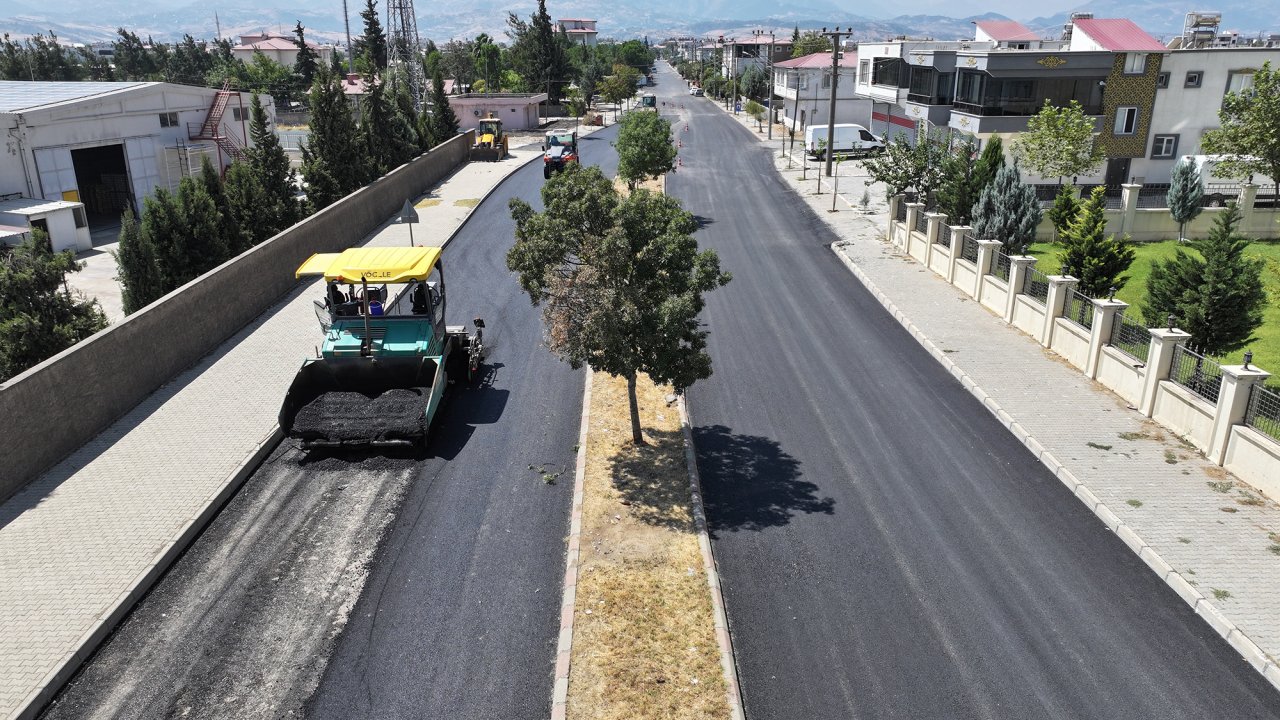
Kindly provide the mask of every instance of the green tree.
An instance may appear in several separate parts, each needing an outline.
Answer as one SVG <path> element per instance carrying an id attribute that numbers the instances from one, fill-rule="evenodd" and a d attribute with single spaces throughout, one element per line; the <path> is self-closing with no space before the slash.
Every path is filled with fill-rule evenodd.
<path id="1" fill-rule="evenodd" d="M 551 104 L 557 104 L 572 75 L 564 40 L 556 31 L 546 8 L 546 0 L 538 0 L 538 8 L 527 23 L 512 13 L 508 18 L 508 35 L 512 42 L 509 51 L 510 64 L 520 77 L 525 90 L 548 92 Z"/>
<path id="2" fill-rule="evenodd" d="M 1280 70 L 1274 70 L 1268 60 L 1253 75 L 1252 86 L 1239 93 L 1228 92 L 1219 111 L 1220 128 L 1206 132 L 1201 140 L 1202 153 L 1227 156 L 1215 166 L 1219 174 L 1243 179 L 1253 174 L 1268 175 L 1275 183 L 1276 194 L 1280 196 Z"/>
<path id="3" fill-rule="evenodd" d="M 364 24 L 364 29 L 361 38 L 361 52 L 356 56 L 365 58 L 371 67 L 365 69 L 365 73 L 380 73 L 387 68 L 388 60 L 388 48 L 385 33 L 380 23 L 379 16 L 375 0 L 366 0 L 366 7 L 360 14 Z"/>
<path id="4" fill-rule="evenodd" d="M 1055 238 L 1060 238 L 1078 215 L 1082 204 L 1075 196 L 1072 186 L 1061 186 L 1050 209 L 1047 214 L 1054 228 Z"/>
<path id="5" fill-rule="evenodd" d="M 251 97 L 249 133 L 253 145 L 245 151 L 248 166 L 261 193 L 253 235 L 255 244 L 293 225 L 302 218 L 302 209 L 296 198 L 296 174 L 277 136 L 268 125 L 266 113 L 257 94 Z"/>
<path id="6" fill-rule="evenodd" d="M 476 75 L 474 42 L 469 40 L 463 41 L 451 40 L 442 47 L 440 64 L 446 77 L 452 77 L 455 81 L 456 85 L 468 88 L 474 83 Z"/>
<path id="7" fill-rule="evenodd" d="M 917 193 L 921 202 L 928 202 L 943 180 L 943 159 L 948 155 L 946 135 L 939 131 L 927 132 L 923 122 L 918 126 L 917 139 L 913 145 L 901 132 L 886 146 L 885 152 L 863 161 L 863 167 L 874 180 L 885 184 L 889 195 L 910 192 Z"/>
<path id="8" fill-rule="evenodd" d="M 1123 273 L 1130 267 L 1135 257 L 1135 252 L 1127 239 L 1116 239 L 1114 235 L 1104 236 L 1106 223 L 1105 214 L 1105 188 L 1095 187 L 1088 199 L 1083 202 L 1076 217 L 1063 234 L 1061 240 L 1064 247 L 1061 266 L 1062 272 L 1079 280 L 1077 290 L 1090 297 L 1101 297 L 1108 294 L 1111 288 L 1119 289 L 1124 287 L 1128 279 Z"/>
<path id="9" fill-rule="evenodd" d="M 758 130 L 761 130 L 765 111 L 764 107 L 754 100 L 748 100 L 743 109 L 746 114 L 757 122 L 758 126 Z"/>
<path id="10" fill-rule="evenodd" d="M 826 36 L 815 30 L 807 30 L 793 42 L 792 51 L 792 57 L 797 58 L 816 53 L 831 52 L 832 48 L 831 40 Z"/>
<path id="11" fill-rule="evenodd" d="M 1014 153 L 1031 171 L 1044 178 L 1059 178 L 1093 173 L 1105 158 L 1104 148 L 1094 141 L 1094 120 L 1087 116 L 1078 102 L 1073 100 L 1066 107 L 1054 107 L 1047 98 L 1040 111 L 1029 119 L 1026 131 L 1019 134 L 1014 143 Z"/>
<path id="12" fill-rule="evenodd" d="M 122 27 L 117 30 L 118 39 L 113 45 L 113 58 L 117 74 L 121 80 L 146 80 L 151 78 L 158 70 L 156 62 L 151 53 L 136 34 L 128 31 Z"/>
<path id="13" fill-rule="evenodd" d="M 487 34 L 481 33 L 475 40 L 473 52 L 475 72 L 485 81 L 485 93 L 491 93 L 500 89 L 501 79 L 501 49 Z"/>
<path id="14" fill-rule="evenodd" d="M 54 254 L 50 241 L 42 229 L 35 228 L 29 237 L 16 247 L 0 246 L 0 383 L 5 381 L 106 327 L 106 319 L 96 301 L 67 290 L 66 273 L 79 271 L 83 267 L 69 250 Z"/>
<path id="15" fill-rule="evenodd" d="M 971 140 L 966 139 L 955 146 L 943 159 L 941 165 L 941 175 L 937 195 L 938 211 L 946 214 L 950 225 L 968 225 L 973 207 L 981 192 L 980 179 L 977 174 L 978 158 L 976 147 Z"/>
<path id="16" fill-rule="evenodd" d="M 174 267 L 182 267 L 182 272 L 175 278 L 176 282 L 170 290 L 190 281 L 227 260 L 230 256 L 227 238 L 219 209 L 214 198 L 207 192 L 203 183 L 195 178 L 186 177 L 178 185 L 177 200 L 180 220 L 183 231 L 172 244 L 182 260 L 174 263 Z"/>
<path id="17" fill-rule="evenodd" d="M 216 57 L 210 53 L 203 42 L 197 42 L 191 35 L 187 34 L 183 38 L 181 42 L 175 44 L 172 55 L 168 62 L 168 79 L 175 81 L 190 84 L 203 84 L 205 79 L 216 63 Z"/>
<path id="18" fill-rule="evenodd" d="M 140 227 L 131 210 L 126 208 L 122 216 L 117 249 L 113 253 L 118 269 L 118 274 L 115 279 L 121 284 L 123 307 L 125 314 L 132 314 L 164 294 L 160 277 L 156 248 L 142 235 Z"/>
<path id="19" fill-rule="evenodd" d="M 306 41 L 304 27 L 297 20 L 294 32 L 296 37 L 295 44 L 298 49 L 294 65 L 293 72 L 300 80 L 303 90 L 309 89 L 313 81 L 318 65 L 318 57 Z"/>
<path id="20" fill-rule="evenodd" d="M 677 150 L 671 139 L 670 123 L 658 114 L 651 112 L 632 112 L 623 117 L 615 146 L 618 154 L 618 176 L 627 182 L 629 188 L 634 188 L 637 183 L 649 178 L 655 178 L 671 170 L 674 166 Z"/>
<path id="21" fill-rule="evenodd" d="M 215 215 L 212 219 L 225 260 L 237 255 L 247 247 L 241 247 L 241 235 L 235 215 L 231 210 L 229 198 L 226 192 L 221 174 L 214 166 L 207 154 L 202 159 L 201 171 L 198 182 L 204 193 L 209 197 L 215 209 Z"/>
<path id="22" fill-rule="evenodd" d="M 646 372 L 655 382 L 672 384 L 678 393 L 711 374 L 711 360 L 706 351 L 706 335 L 697 318 L 704 305 L 703 294 L 727 283 L 731 276 L 721 271 L 714 251 L 699 252 L 693 234 L 698 224 L 676 199 L 638 189 L 620 201 L 611 181 L 597 168 L 573 165 L 544 184 L 541 192 L 545 210 L 537 214 L 524 200 L 512 199 L 509 206 L 516 223 L 516 242 L 507 255 L 507 264 L 535 305 L 542 305 L 550 349 L 576 368 L 588 363 L 595 370 L 627 378 L 633 442 L 643 444 L 635 387 L 637 374 Z"/>
<path id="23" fill-rule="evenodd" d="M 974 180 L 978 195 L 992 181 L 997 173 L 1005 164 L 1002 139 L 998 136 L 993 136 L 983 148 L 974 170 Z"/>
<path id="24" fill-rule="evenodd" d="M 1185 241 L 1185 226 L 1199 215 L 1202 210 L 1203 189 L 1199 167 L 1193 158 L 1177 162 L 1173 170 L 1170 188 L 1167 194 L 1167 203 L 1173 220 L 1179 224 L 1179 242 Z"/>
<path id="25" fill-rule="evenodd" d="M 363 152 L 349 102 L 346 98 L 339 78 L 326 70 L 318 73 L 309 97 L 311 115 L 309 140 L 302 147 L 302 175 L 306 181 L 308 206 L 314 211 L 327 206 L 362 186 L 371 179 L 368 159 Z"/>
<path id="26" fill-rule="evenodd" d="M 444 90 L 444 80 L 441 72 L 438 68 L 432 81 L 431 102 L 433 111 L 430 117 L 430 129 L 431 145 L 435 146 L 452 138 L 457 134 L 459 125 L 458 119 L 452 109 Z"/>
<path id="27" fill-rule="evenodd" d="M 974 236 L 980 239 L 994 239 L 1002 242 L 1004 252 L 1011 255 L 1022 252 L 1023 248 L 1033 242 L 1042 214 L 1034 189 L 1022 183 L 1017 165 L 1001 167 L 993 180 L 982 192 L 971 214 Z"/>
<path id="28" fill-rule="evenodd" d="M 771 82 L 766 70 L 762 66 L 750 65 L 743 72 L 740 79 L 740 91 L 746 98 L 758 98 L 763 99 L 768 97 L 771 87 Z"/>
<path id="29" fill-rule="evenodd" d="M 1217 356 L 1240 349 L 1255 340 L 1252 334 L 1262 323 L 1267 294 L 1262 281 L 1263 261 L 1244 255 L 1250 241 L 1237 231 L 1241 215 L 1238 207 L 1233 203 L 1216 217 L 1208 237 L 1189 243 L 1199 257 L 1177 248 L 1174 258 L 1153 261 L 1147 284 L 1147 298 L 1143 316 L 1151 326 L 1164 326 L 1167 316 L 1173 315 L 1178 326 L 1189 333 L 1206 354 Z"/>
<path id="30" fill-rule="evenodd" d="M 367 92 L 362 105 L 362 117 L 360 125 L 360 136 L 364 145 L 364 155 L 370 160 L 373 177 L 379 177 L 416 156 L 419 151 L 414 142 L 415 131 L 407 119 L 401 115 L 389 94 L 386 85 L 374 76 L 367 79 Z"/>
<path id="31" fill-rule="evenodd" d="M 223 187 L 236 235 L 229 239 L 229 251 L 232 256 L 238 255 L 275 234 L 277 230 L 267 226 L 263 221 L 263 206 L 270 201 L 269 195 L 259 183 L 251 166 L 246 162 L 237 161 L 228 166 L 223 183 Z"/>

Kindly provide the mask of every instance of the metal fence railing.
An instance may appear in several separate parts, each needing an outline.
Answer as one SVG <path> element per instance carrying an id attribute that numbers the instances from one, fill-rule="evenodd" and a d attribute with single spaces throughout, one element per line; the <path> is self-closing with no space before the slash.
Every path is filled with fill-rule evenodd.
<path id="1" fill-rule="evenodd" d="M 1087 330 L 1091 330 L 1094 318 L 1094 306 L 1092 300 L 1087 296 L 1073 289 L 1067 296 L 1064 302 L 1064 317 Z"/>
<path id="2" fill-rule="evenodd" d="M 1035 184 L 1033 187 L 1036 193 L 1038 201 L 1042 207 L 1047 207 L 1053 205 L 1062 185 L 1058 184 Z"/>
<path id="3" fill-rule="evenodd" d="M 1011 259 L 1005 252 L 999 252 L 991 270 L 990 274 L 1002 280 L 1008 282 L 1010 277 Z"/>
<path id="4" fill-rule="evenodd" d="M 961 258 L 970 262 L 976 263 L 978 258 L 979 246 L 977 240 L 967 233 L 962 236 L 961 247 Z"/>
<path id="5" fill-rule="evenodd" d="M 923 234 L 927 234 L 928 220 L 925 210 L 922 208 L 917 211 L 915 219 L 914 228 L 917 231 Z"/>
<path id="6" fill-rule="evenodd" d="M 1029 268 L 1024 278 L 1022 292 L 1043 304 L 1047 302 L 1049 283 L 1048 276 L 1034 268 Z"/>
<path id="7" fill-rule="evenodd" d="M 1114 319 L 1109 345 L 1146 364 L 1149 356 L 1151 337 L 1149 330 L 1146 325 L 1130 319 L 1122 313 L 1118 313 Z"/>
<path id="8" fill-rule="evenodd" d="M 1206 183 L 1201 203 L 1202 207 L 1225 207 L 1229 202 L 1238 201 L 1243 189 L 1239 183 Z"/>
<path id="9" fill-rule="evenodd" d="M 1142 185 L 1138 192 L 1137 205 L 1138 208 L 1168 208 L 1168 195 L 1171 185 L 1167 183 L 1152 183 Z"/>
<path id="10" fill-rule="evenodd" d="M 1120 185 L 1102 185 L 1105 189 L 1105 209 L 1120 209 L 1123 207 L 1122 188 Z M 1087 200 L 1095 187 L 1100 187 L 1097 185 L 1080 185 L 1080 196 L 1082 200 Z"/>
<path id="11" fill-rule="evenodd" d="M 897 205 L 895 216 L 897 221 L 901 222 L 905 222 L 907 215 L 907 210 L 906 206 L 907 202 L 906 197 L 901 197 Z"/>
<path id="12" fill-rule="evenodd" d="M 1191 391 L 1212 403 L 1217 403 L 1221 382 L 1221 369 L 1217 362 L 1210 360 L 1182 345 L 1178 345 L 1174 348 L 1170 378 L 1174 383 Z"/>
<path id="13" fill-rule="evenodd" d="M 952 230 L 950 225 L 946 223 L 941 223 L 939 229 L 938 235 L 935 241 L 936 244 L 949 248 L 952 246 Z"/>
<path id="14" fill-rule="evenodd" d="M 1255 384 L 1250 391 L 1250 396 L 1244 420 L 1245 425 L 1253 428 L 1269 436 L 1273 439 L 1280 441 L 1280 391 L 1261 385 Z"/>

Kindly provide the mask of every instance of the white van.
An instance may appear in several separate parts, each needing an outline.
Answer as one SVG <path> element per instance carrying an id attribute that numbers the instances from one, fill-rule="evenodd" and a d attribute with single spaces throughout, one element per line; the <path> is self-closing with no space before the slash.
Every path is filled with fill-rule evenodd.
<path id="1" fill-rule="evenodd" d="M 862 155 L 880 153 L 886 145 L 860 124 L 843 123 L 834 125 L 834 142 L 830 149 L 837 154 L 849 154 Z M 826 124 L 808 126 L 805 131 L 805 150 L 811 156 L 817 158 L 823 156 L 823 150 L 819 148 L 819 140 L 826 140 L 828 127 Z"/>

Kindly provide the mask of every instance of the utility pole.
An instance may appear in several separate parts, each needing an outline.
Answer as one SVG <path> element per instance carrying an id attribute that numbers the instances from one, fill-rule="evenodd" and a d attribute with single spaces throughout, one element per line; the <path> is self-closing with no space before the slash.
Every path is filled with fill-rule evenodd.
<path id="1" fill-rule="evenodd" d="M 842 31 L 838 26 L 830 32 L 824 27 L 821 34 L 831 38 L 833 47 L 832 52 L 832 70 L 827 138 L 827 146 L 825 154 L 825 173 L 829 178 L 832 174 L 834 150 L 834 135 L 835 117 L 839 71 L 839 64 L 842 56 L 841 47 L 841 38 L 852 34 L 851 28 Z"/>
<path id="2" fill-rule="evenodd" d="M 793 122 L 791 130 L 791 137 L 790 150 L 788 154 L 788 167 L 790 167 L 791 159 L 794 152 L 794 136 L 799 122 L 798 117 L 798 113 L 800 82 L 800 68 L 795 68 L 796 77 L 795 88 L 795 99 L 793 107 Z M 802 153 L 804 151 L 802 143 Z"/>
<path id="3" fill-rule="evenodd" d="M 775 38 L 775 33 L 771 30 L 767 34 L 770 38 L 767 60 L 767 69 L 769 94 L 768 103 L 769 113 L 768 134 L 767 139 L 772 140 L 772 126 L 775 118 L 774 97 L 773 89 L 774 85 L 773 70 L 773 62 L 772 58 L 773 54 Z M 758 39 L 766 34 L 764 30 L 757 30 L 752 32 Z"/>
<path id="4" fill-rule="evenodd" d="M 346 43 L 346 48 L 347 70 L 348 74 L 353 73 L 353 61 L 351 49 L 351 41 L 349 15 L 346 0 L 343 0 L 343 10 L 345 31 Z"/>

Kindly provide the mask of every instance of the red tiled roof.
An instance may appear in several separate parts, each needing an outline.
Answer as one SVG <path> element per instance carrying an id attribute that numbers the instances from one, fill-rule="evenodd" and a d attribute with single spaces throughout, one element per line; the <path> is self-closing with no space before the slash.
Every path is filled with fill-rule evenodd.
<path id="1" fill-rule="evenodd" d="M 997 42 L 1020 41 L 1027 41 L 1040 39 L 1035 33 L 1024 25 L 1016 21 L 1010 20 L 1005 21 L 986 20 L 974 22 L 976 26 Z"/>
<path id="2" fill-rule="evenodd" d="M 1084 33 L 1105 49 L 1114 52 L 1158 52 L 1166 50 L 1165 46 L 1128 19 L 1076 19 L 1074 23 L 1075 28 Z"/>
<path id="3" fill-rule="evenodd" d="M 774 67 L 791 68 L 815 68 L 830 67 L 832 58 L 831 52 L 818 52 L 789 60 L 773 63 Z M 840 59 L 840 67 L 857 67 L 857 54 L 849 51 L 844 51 Z"/>
<path id="4" fill-rule="evenodd" d="M 297 45 L 293 38 L 275 35 L 255 36 L 242 36 L 242 40 L 247 40 L 233 47 L 234 50 L 297 50 Z M 319 50 L 321 46 L 309 40 L 305 42 L 307 46 L 315 50 Z"/>

